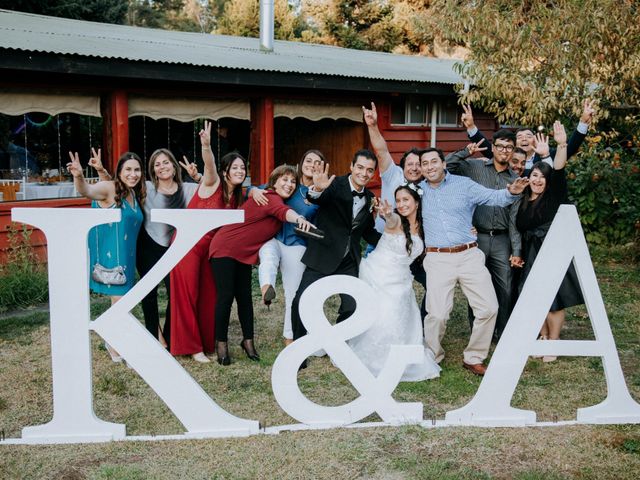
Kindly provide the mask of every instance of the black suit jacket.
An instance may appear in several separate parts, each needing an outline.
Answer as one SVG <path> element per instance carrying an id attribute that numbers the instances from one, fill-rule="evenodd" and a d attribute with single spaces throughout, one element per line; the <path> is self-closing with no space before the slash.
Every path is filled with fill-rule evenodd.
<path id="1" fill-rule="evenodd" d="M 374 228 L 374 219 L 373 214 L 370 210 L 374 196 L 371 191 L 365 189 L 365 205 L 354 219 L 352 218 L 353 206 L 353 198 L 347 174 L 336 178 L 326 190 L 316 199 L 308 197 L 309 201 L 319 205 L 315 223 L 318 228 L 324 231 L 324 236 L 323 240 L 311 239 L 307 240 L 307 249 L 301 260 L 305 265 L 326 275 L 332 274 L 342 262 L 348 247 L 349 253 L 358 265 L 361 258 L 360 239 L 364 238 L 368 243 L 376 245 L 381 235 Z"/>

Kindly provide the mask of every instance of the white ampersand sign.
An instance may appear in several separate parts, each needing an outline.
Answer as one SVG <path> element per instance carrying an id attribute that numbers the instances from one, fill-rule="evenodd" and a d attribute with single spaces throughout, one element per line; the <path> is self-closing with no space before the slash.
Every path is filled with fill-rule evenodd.
<path id="1" fill-rule="evenodd" d="M 272 368 L 272 386 L 276 400 L 285 412 L 302 423 L 318 426 L 339 426 L 356 422 L 376 411 L 385 422 L 392 424 L 419 423 L 423 418 L 423 403 L 401 403 L 394 400 L 391 396 L 402 376 L 407 365 L 421 362 L 424 347 L 417 345 L 392 345 L 383 368 L 377 377 L 372 374 L 345 341 L 364 333 L 375 321 L 378 313 L 375 294 L 367 284 L 358 278 L 344 275 L 335 275 L 320 279 L 307 288 L 300 298 L 300 316 L 308 333 L 284 349 L 277 358 Z M 297 380 L 298 368 L 307 357 L 322 348 L 360 394 L 358 398 L 342 406 L 323 406 L 310 401 L 300 390 Z M 355 300 L 357 306 L 353 316 L 334 326 L 325 318 L 323 307 L 326 300 L 334 294 L 347 294 Z"/>

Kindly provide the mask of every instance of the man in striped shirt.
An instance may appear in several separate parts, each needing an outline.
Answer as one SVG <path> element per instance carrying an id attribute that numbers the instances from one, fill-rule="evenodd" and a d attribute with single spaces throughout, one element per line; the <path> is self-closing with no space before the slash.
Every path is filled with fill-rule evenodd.
<path id="1" fill-rule="evenodd" d="M 467 178 L 447 173 L 444 154 L 439 149 L 428 148 L 421 155 L 421 169 L 425 181 L 421 183 L 424 193 L 422 197 L 423 222 L 425 234 L 426 256 L 423 264 L 427 278 L 427 314 L 424 327 L 427 346 L 434 354 L 437 362 L 441 362 L 444 357 L 444 351 L 441 344 L 452 307 L 455 285 L 459 283 L 473 310 L 475 317 L 469 343 L 464 352 L 463 366 L 474 374 L 483 375 L 486 370 L 483 363 L 488 354 L 498 309 L 498 303 L 489 272 L 485 265 L 485 256 L 477 246 L 476 236 L 472 233 L 472 218 L 477 205 L 494 205 L 506 207 L 515 201 L 528 183 L 527 179 L 516 179 L 504 189 L 496 190 L 484 187 Z"/>

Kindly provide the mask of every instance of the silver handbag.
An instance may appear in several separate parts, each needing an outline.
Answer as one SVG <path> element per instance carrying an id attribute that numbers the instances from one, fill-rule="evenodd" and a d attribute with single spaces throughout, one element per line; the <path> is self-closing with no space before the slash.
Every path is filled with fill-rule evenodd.
<path id="1" fill-rule="evenodd" d="M 104 266 L 98 262 L 94 264 L 91 276 L 94 281 L 101 284 L 118 286 L 126 284 L 127 280 L 124 267 L 120 265 L 119 258 L 119 247 L 118 240 L 119 234 L 118 227 L 118 223 L 116 223 L 116 260 L 117 266 L 109 268 Z M 96 258 L 99 258 L 98 249 L 98 232 L 96 229 Z"/>
<path id="2" fill-rule="evenodd" d="M 99 263 L 96 263 L 93 268 L 92 273 L 92 279 L 97 282 L 106 285 L 125 285 L 127 280 L 123 267 L 118 265 L 117 267 L 110 268 L 105 267 Z"/>

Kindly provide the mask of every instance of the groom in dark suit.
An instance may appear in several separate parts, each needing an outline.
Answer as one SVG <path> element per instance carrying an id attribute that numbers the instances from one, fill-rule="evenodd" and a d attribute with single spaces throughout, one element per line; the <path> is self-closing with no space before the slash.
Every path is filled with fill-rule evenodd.
<path id="1" fill-rule="evenodd" d="M 328 175 L 328 164 L 314 175 L 314 184 L 309 190 L 308 201 L 320 205 L 315 224 L 319 229 L 324 231 L 324 238 L 320 240 L 310 239 L 307 243 L 307 248 L 302 260 L 306 267 L 292 305 L 292 325 L 295 340 L 306 334 L 306 330 L 300 319 L 299 310 L 300 297 L 306 288 L 318 279 L 335 274 L 351 275 L 357 277 L 361 254 L 360 239 L 364 238 L 369 244 L 376 245 L 381 235 L 374 228 L 373 208 L 375 201 L 374 194 L 365 187 L 373 177 L 377 166 L 377 158 L 370 150 L 359 150 L 353 157 L 351 165 L 351 174 L 338 177 Z M 341 303 L 337 323 L 347 318 L 355 311 L 355 301 L 351 296 L 341 295 Z"/>

